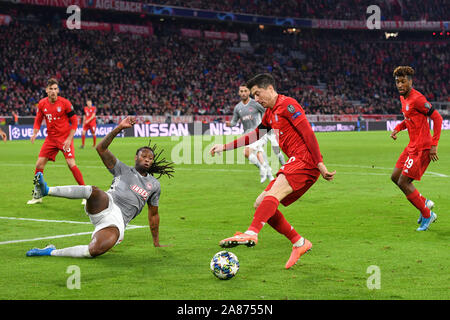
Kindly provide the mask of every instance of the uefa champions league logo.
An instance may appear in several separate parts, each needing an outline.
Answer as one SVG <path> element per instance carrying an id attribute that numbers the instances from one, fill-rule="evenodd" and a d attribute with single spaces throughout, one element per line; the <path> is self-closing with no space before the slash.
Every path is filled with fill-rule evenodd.
<path id="1" fill-rule="evenodd" d="M 13 139 L 19 139 L 21 135 L 20 130 L 19 128 L 15 127 L 14 127 L 11 132 L 11 135 Z"/>

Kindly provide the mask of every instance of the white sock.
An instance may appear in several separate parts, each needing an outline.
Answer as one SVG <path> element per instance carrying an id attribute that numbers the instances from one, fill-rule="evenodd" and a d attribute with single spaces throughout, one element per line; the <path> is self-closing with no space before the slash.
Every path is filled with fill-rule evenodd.
<path id="1" fill-rule="evenodd" d="M 285 160 L 284 156 L 280 151 L 277 155 L 278 158 L 281 165 L 284 165 L 285 164 Z"/>
<path id="2" fill-rule="evenodd" d="M 250 235 L 256 235 L 256 236 L 259 234 L 253 231 L 248 230 L 244 232 L 245 234 Z"/>
<path id="3" fill-rule="evenodd" d="M 54 196 L 57 197 L 62 197 L 72 199 L 87 199 L 91 196 L 92 192 L 92 187 L 90 186 L 78 185 L 74 185 L 72 186 L 63 186 L 49 187 L 49 190 L 48 195 Z"/>
<path id="4" fill-rule="evenodd" d="M 293 246 L 300 247 L 304 245 L 304 239 L 302 236 L 297 242 L 293 244 Z"/>
<path id="5" fill-rule="evenodd" d="M 259 168 L 261 168 L 261 165 L 258 159 L 257 158 L 256 154 L 252 152 L 249 156 L 248 159 L 251 163 L 255 165 Z"/>
<path id="6" fill-rule="evenodd" d="M 88 245 L 78 245 L 80 246 L 76 246 L 60 249 L 56 249 L 51 252 L 51 255 L 54 256 L 75 257 L 78 258 L 88 258 L 92 257 L 89 252 Z"/>

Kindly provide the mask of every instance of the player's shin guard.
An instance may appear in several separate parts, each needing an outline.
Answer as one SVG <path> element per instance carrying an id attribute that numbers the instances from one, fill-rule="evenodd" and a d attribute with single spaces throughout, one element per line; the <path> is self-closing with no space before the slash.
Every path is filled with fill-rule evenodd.
<path id="1" fill-rule="evenodd" d="M 292 244 L 296 243 L 301 237 L 297 232 L 285 218 L 281 212 L 277 209 L 275 213 L 267 222 L 268 224 L 278 232 L 286 237 L 290 240 Z"/>
<path id="2" fill-rule="evenodd" d="M 254 216 L 253 220 L 250 226 L 249 226 L 248 230 L 257 233 L 259 233 L 262 228 L 267 221 L 276 213 L 279 203 L 278 199 L 272 196 L 266 196 L 256 210 Z"/>
<path id="3" fill-rule="evenodd" d="M 413 192 L 406 196 L 409 201 L 419 210 L 424 218 L 429 218 L 431 213 L 430 209 L 426 206 L 424 199 L 421 195 L 417 189 L 413 191 Z"/>
<path id="4" fill-rule="evenodd" d="M 79 186 L 73 185 L 75 186 L 64 186 L 50 187 L 48 193 L 48 195 L 56 197 L 60 197 L 72 199 L 89 199 L 92 193 L 92 186 Z"/>
<path id="5" fill-rule="evenodd" d="M 79 185 L 83 185 L 85 184 L 84 181 L 81 171 L 79 170 L 77 166 L 74 166 L 70 168 L 75 179 Z"/>

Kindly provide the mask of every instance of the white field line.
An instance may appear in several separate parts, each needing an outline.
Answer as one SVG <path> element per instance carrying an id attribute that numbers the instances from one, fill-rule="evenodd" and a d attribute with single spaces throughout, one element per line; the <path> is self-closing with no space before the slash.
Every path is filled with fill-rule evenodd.
<path id="1" fill-rule="evenodd" d="M 377 170 L 386 170 L 389 172 L 387 173 L 361 172 L 344 172 L 338 170 L 337 174 L 350 175 L 370 175 L 379 176 L 388 175 L 392 171 L 394 167 L 387 168 L 385 167 L 355 165 L 337 164 L 326 164 L 329 169 L 332 169 L 333 167 L 354 168 L 366 169 Z M 190 168 L 182 167 L 176 167 L 175 170 L 185 171 L 216 172 L 247 172 L 250 170 L 244 169 L 235 169 L 213 168 L 202 168 L 188 167 Z M 426 171 L 424 176 L 434 177 L 449 178 L 450 176 L 445 174 L 430 171 Z M 34 164 L 7 163 L 0 163 L 0 166 L 23 167 L 27 166 L 30 167 L 34 167 Z M 100 169 L 107 169 L 103 166 L 82 165 L 83 168 Z M 67 167 L 67 165 L 52 164 L 51 166 L 58 167 Z"/>
<path id="2" fill-rule="evenodd" d="M 67 234 L 42 237 L 27 239 L 13 240 L 0 242 L 0 245 L 7 244 L 26 242 L 36 241 L 41 240 L 61 238 L 68 237 L 83 235 L 92 234 L 93 230 L 89 232 L 86 232 Z M 58 223 L 84 224 L 92 224 L 89 222 L 71 221 L 65 220 L 58 220 L 36 219 L 29 218 L 7 217 L 0 217 L 0 219 L 10 220 L 31 221 L 35 222 Z M 145 226 L 132 225 L 128 225 L 125 230 L 130 230 L 140 228 L 145 228 Z"/>

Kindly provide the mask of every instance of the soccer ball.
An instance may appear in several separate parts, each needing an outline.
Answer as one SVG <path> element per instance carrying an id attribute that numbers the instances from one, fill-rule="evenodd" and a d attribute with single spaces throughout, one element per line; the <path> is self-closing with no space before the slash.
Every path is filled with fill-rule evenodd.
<path id="1" fill-rule="evenodd" d="M 224 280 L 230 279 L 235 276 L 239 269 L 239 262 L 237 256 L 231 252 L 225 251 L 220 251 L 214 255 L 210 263 L 210 268 L 213 274 L 219 279 Z"/>

